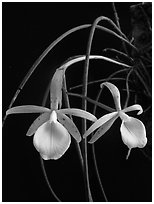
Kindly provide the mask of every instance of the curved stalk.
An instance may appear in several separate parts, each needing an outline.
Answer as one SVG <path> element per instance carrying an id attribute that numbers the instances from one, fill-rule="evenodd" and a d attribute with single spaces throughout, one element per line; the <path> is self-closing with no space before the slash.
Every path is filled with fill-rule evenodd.
<path id="1" fill-rule="evenodd" d="M 140 81 L 143 85 L 147 93 L 150 98 L 152 97 L 151 92 L 150 93 L 149 89 L 147 85 L 142 78 L 138 72 L 138 71 L 135 70 L 135 72 Z"/>
<path id="2" fill-rule="evenodd" d="M 55 193 L 52 187 L 51 186 L 49 181 L 47 175 L 44 164 L 44 162 L 41 156 L 40 155 L 40 160 L 43 173 L 45 180 L 49 188 L 51 193 L 54 197 L 56 200 L 56 201 L 61 202 L 61 201 Z"/>
<path id="3" fill-rule="evenodd" d="M 30 77 L 37 67 L 49 52 L 62 40 L 69 35 L 75 32 L 83 29 L 88 28 L 92 25 L 90 24 L 86 24 L 84 25 L 78 26 L 71 29 L 64 33 L 58 38 L 47 47 L 44 51 L 37 59 L 29 70 L 20 84 L 11 101 L 8 107 L 8 109 L 10 109 L 14 103 L 17 97 L 23 88 Z M 102 26 L 100 26 L 96 25 L 96 29 L 97 28 L 108 33 L 113 35 L 118 38 L 124 41 L 131 47 L 135 50 L 138 51 L 137 48 L 126 39 L 120 36 L 116 33 L 109 29 Z M 3 119 L 3 124 L 2 124 L 3 126 L 7 117 L 5 114 L 5 117 Z"/>
<path id="4" fill-rule="evenodd" d="M 104 198 L 107 203 L 108 201 L 108 200 L 103 187 L 99 173 L 98 166 L 97 167 L 97 162 L 95 152 L 95 146 L 93 142 L 92 146 L 92 150 L 94 163 L 96 173 L 99 184 Z M 98 102 L 102 92 L 102 88 L 101 88 L 96 98 L 97 103 Z M 93 110 L 93 114 L 96 115 L 96 113 L 97 105 L 95 105 Z"/>
<path id="5" fill-rule="evenodd" d="M 116 110 L 106 105 L 96 101 L 88 97 L 86 97 L 80 94 L 72 93 L 68 92 L 67 94 L 71 96 L 73 96 L 85 99 L 86 100 L 93 104 L 98 106 L 103 109 L 108 110 L 106 111 L 112 112 L 116 111 Z"/>
<path id="6" fill-rule="evenodd" d="M 63 88 L 64 94 L 65 106 L 68 108 L 70 108 L 69 98 L 67 94 L 67 89 L 66 78 L 64 74 L 64 90 Z M 76 148 L 77 149 L 81 164 L 82 168 L 83 172 L 84 170 L 84 163 L 81 151 L 80 146 L 78 142 L 75 142 Z M 71 116 L 70 116 L 72 120 L 73 120 Z"/>
<path id="7" fill-rule="evenodd" d="M 115 5 L 115 4 L 116 3 L 112 2 L 112 6 L 114 13 L 115 19 L 117 26 L 119 29 L 120 31 L 121 29 L 118 15 Z M 124 41 L 122 41 L 123 48 L 126 54 L 128 54 L 128 52 Z"/>
<path id="8" fill-rule="evenodd" d="M 131 74 L 133 71 L 133 69 L 131 69 L 127 75 L 126 80 L 126 89 L 127 95 L 124 107 L 125 109 L 128 105 L 128 103 L 130 96 L 129 84 L 128 80 L 129 82 L 129 78 Z"/>
<path id="9" fill-rule="evenodd" d="M 126 79 L 124 78 L 116 77 L 114 78 L 109 79 L 107 78 L 101 79 L 93 81 L 88 82 L 88 85 L 92 85 L 92 84 L 106 82 L 107 80 L 110 81 L 110 80 L 113 81 L 119 81 L 117 80 L 121 81 Z M 70 88 L 68 89 L 73 90 L 79 88 L 83 87 L 82 86 L 81 84 L 79 85 L 77 85 Z"/>

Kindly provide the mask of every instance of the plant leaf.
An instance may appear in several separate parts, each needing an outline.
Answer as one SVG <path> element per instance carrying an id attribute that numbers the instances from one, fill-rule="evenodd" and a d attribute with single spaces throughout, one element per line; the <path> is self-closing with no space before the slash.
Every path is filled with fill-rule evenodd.
<path id="1" fill-rule="evenodd" d="M 31 125 L 26 134 L 28 136 L 29 136 L 33 135 L 36 131 L 41 125 L 49 120 L 50 116 L 51 113 L 49 112 L 48 112 L 41 114 L 38 118 L 37 116 L 37 120 L 36 118 L 33 123 Z"/>
<path id="2" fill-rule="evenodd" d="M 6 111 L 6 115 L 13 114 L 28 113 L 39 113 L 48 112 L 51 110 L 45 107 L 32 105 L 24 105 L 22 106 L 18 106 L 11 108 Z"/>
<path id="3" fill-rule="evenodd" d="M 98 140 L 101 136 L 105 134 L 113 124 L 116 119 L 117 119 L 118 115 L 116 115 L 110 119 L 103 124 L 97 131 L 94 135 L 89 142 L 89 143 L 93 143 Z"/>
<path id="4" fill-rule="evenodd" d="M 64 114 L 75 115 L 73 116 L 81 117 L 87 119 L 91 121 L 96 121 L 97 119 L 94 115 L 86 111 L 79 109 L 71 108 L 67 108 L 69 109 L 61 109 L 56 112 L 59 112 Z"/>
<path id="5" fill-rule="evenodd" d="M 115 116 L 119 114 L 117 112 L 113 112 L 108 114 L 107 114 L 100 118 L 87 130 L 83 136 L 83 138 L 85 138 L 89 135 L 95 130 L 101 126 L 109 120 Z"/>
<path id="6" fill-rule="evenodd" d="M 74 123 L 69 117 L 62 113 L 57 111 L 57 117 L 59 121 L 63 126 L 64 124 L 64 126 L 68 131 L 76 140 L 78 142 L 82 141 L 81 140 L 81 136 L 80 133 L 78 129 Z"/>

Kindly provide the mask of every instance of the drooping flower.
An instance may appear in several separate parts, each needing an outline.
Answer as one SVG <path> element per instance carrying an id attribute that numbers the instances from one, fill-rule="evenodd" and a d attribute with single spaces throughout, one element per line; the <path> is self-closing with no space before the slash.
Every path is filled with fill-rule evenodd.
<path id="1" fill-rule="evenodd" d="M 120 93 L 117 87 L 111 83 L 107 82 L 101 84 L 101 88 L 104 85 L 109 89 L 112 94 L 114 101 L 116 109 L 116 111 L 105 115 L 100 118 L 87 130 L 83 136 L 83 138 L 87 137 L 89 135 L 94 131 L 98 129 L 89 142 L 89 143 L 93 143 L 101 137 L 113 124 L 115 120 L 119 117 L 121 118 L 122 122 L 120 129 L 122 139 L 124 143 L 129 149 L 127 157 L 127 159 L 129 155 L 132 148 L 136 148 L 137 147 L 142 148 L 146 145 L 147 141 L 146 134 L 146 130 L 144 124 L 138 119 L 127 115 L 126 112 L 138 110 L 139 112 L 136 114 L 140 115 L 143 111 L 141 106 L 137 104 L 128 107 L 123 109 L 122 111 L 121 107 L 120 98 Z"/>
<path id="2" fill-rule="evenodd" d="M 35 147 L 41 156 L 45 160 L 54 159 L 58 159 L 66 152 L 70 145 L 71 141 L 71 136 L 73 136 L 77 142 L 81 142 L 81 137 L 80 133 L 78 129 L 74 123 L 67 115 L 72 115 L 88 119 L 88 120 L 95 121 L 97 120 L 95 116 L 90 113 L 80 109 L 70 108 L 62 109 L 58 109 L 58 106 L 61 107 L 62 95 L 62 91 L 63 69 L 56 71 L 53 77 L 51 83 L 50 90 L 51 110 L 45 107 L 32 105 L 27 105 L 14 107 L 7 110 L 6 115 L 12 114 L 25 113 L 41 113 L 41 115 L 33 122 L 28 131 L 26 135 L 31 137 L 34 133 L 33 142 Z"/>

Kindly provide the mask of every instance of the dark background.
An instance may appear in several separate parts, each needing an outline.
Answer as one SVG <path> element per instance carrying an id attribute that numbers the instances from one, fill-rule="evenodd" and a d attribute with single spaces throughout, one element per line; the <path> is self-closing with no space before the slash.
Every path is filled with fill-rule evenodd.
<path id="1" fill-rule="evenodd" d="M 98 17 L 102 15 L 114 19 L 114 17 L 111 3 L 62 3 L 3 3 L 2 23 L 3 29 L 3 91 L 3 116 L 11 100 L 22 79 L 34 62 L 49 44 L 63 33 L 72 28 L 79 25 L 92 23 Z M 32 142 L 32 138 L 26 137 L 25 135 L 29 127 L 37 115 L 33 114 L 25 114 L 23 115 L 12 115 L 8 117 L 3 129 L 3 197 L 3 201 L 10 201 L 14 202 L 23 201 L 55 201 L 46 184 L 42 173 L 39 155 L 35 149 Z M 119 131 L 121 121 L 117 120 L 111 129 L 99 141 L 95 143 L 96 152 L 100 174 L 108 200 L 117 202 L 120 201 L 151 201 L 151 161 L 146 158 L 139 149 L 133 149 L 129 159 L 125 160 L 128 149 L 123 143 Z M 13 106 L 18 105 L 30 104 L 41 105 L 45 89 L 49 82 L 56 67 L 68 58 L 74 55 L 85 54 L 86 50 L 87 41 L 89 34 L 89 29 L 84 29 L 73 34 L 58 44 L 41 63 L 17 99 Z M 63 157 L 56 161 L 50 160 L 45 162 L 46 170 L 51 184 L 55 191 L 62 201 L 85 201 L 84 190 L 84 184 L 80 164 L 73 139 L 70 147 Z M 121 45 L 119 40 L 105 32 L 99 31 L 95 33 L 91 54 L 101 54 L 104 47 L 114 47 L 118 49 Z M 91 62 L 90 67 L 89 80 L 99 79 L 106 76 L 118 67 L 105 62 Z M 134 3 L 115 3 L 119 15 L 122 31 L 130 37 L 131 29 L 129 7 Z M 91 149 L 91 145 L 88 145 L 88 152 L 90 181 L 92 193 L 94 201 L 105 201 L 99 188 L 94 170 Z M 83 63 L 78 63 L 74 68 L 67 73 L 67 81 L 69 87 L 79 84 L 82 78 Z M 88 91 L 89 96 L 95 99 L 98 86 L 93 86 Z M 81 100 L 72 97 L 71 103 L 72 107 L 80 107 Z M 113 107 L 112 98 L 110 94 L 106 99 L 108 104 Z M 97 113 L 97 117 L 103 116 L 104 112 L 100 109 Z M 88 106 L 90 112 L 92 111 L 91 106 Z M 112 27 L 105 23 L 104 26 Z M 80 121 L 77 125 L 80 127 Z"/>

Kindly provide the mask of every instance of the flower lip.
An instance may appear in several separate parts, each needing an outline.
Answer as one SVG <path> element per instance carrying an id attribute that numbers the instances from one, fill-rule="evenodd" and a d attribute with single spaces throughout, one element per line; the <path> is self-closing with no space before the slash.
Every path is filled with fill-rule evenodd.
<path id="1" fill-rule="evenodd" d="M 71 138 L 70 135 L 64 126 L 59 123 L 58 121 L 55 123 L 51 123 L 48 121 L 39 127 L 34 136 L 33 141 L 35 147 L 42 157 L 42 158 L 46 160 L 51 159 L 59 159 L 66 151 L 69 147 L 71 142 Z"/>

